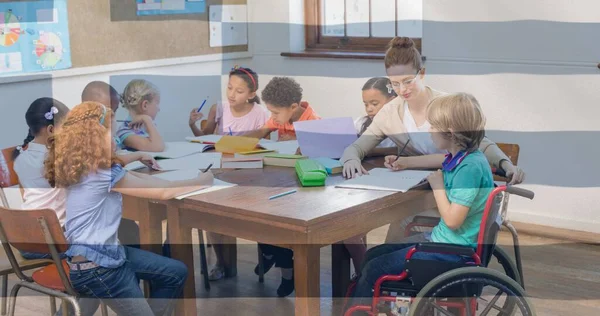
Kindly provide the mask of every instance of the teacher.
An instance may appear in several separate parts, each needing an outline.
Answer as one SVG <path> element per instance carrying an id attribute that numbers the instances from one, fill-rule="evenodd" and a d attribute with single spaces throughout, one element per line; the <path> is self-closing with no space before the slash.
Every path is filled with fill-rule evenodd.
<path id="1" fill-rule="evenodd" d="M 396 37 L 389 43 L 385 58 L 386 72 L 391 82 L 387 89 L 395 91 L 398 97 L 384 105 L 374 118 L 364 133 L 351 145 L 345 151 L 340 161 L 343 165 L 343 175 L 347 178 L 352 178 L 368 173 L 361 163 L 362 159 L 382 141 L 386 138 L 391 139 L 400 148 L 404 148 L 399 159 L 395 156 L 385 156 L 385 166 L 393 170 L 414 169 L 440 169 L 446 154 L 436 149 L 429 133 L 430 124 L 427 120 L 427 105 L 436 97 L 444 94 L 425 85 L 425 69 L 422 64 L 422 57 L 411 38 L 403 37 Z M 517 184 L 523 181 L 525 174 L 521 169 L 513 165 L 508 157 L 489 138 L 483 138 L 479 148 L 485 155 L 492 166 L 503 169 L 512 184 Z M 412 221 L 412 216 L 402 221 L 391 224 L 386 239 L 387 243 L 399 242 L 403 237 L 406 225 Z M 419 214 L 439 216 L 436 209 Z"/>

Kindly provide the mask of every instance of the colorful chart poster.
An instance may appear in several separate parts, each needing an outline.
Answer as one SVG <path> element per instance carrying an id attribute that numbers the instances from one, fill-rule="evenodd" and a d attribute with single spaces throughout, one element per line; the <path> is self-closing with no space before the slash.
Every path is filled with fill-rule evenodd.
<path id="1" fill-rule="evenodd" d="M 205 0 L 136 0 L 137 4 L 137 16 L 150 15 L 175 14 L 187 14 L 204 13 L 206 10 L 206 4 Z"/>
<path id="2" fill-rule="evenodd" d="M 71 68 L 71 60 L 66 0 L 46 0 L 31 2 L 0 2 L 0 76 L 10 74 L 29 72 L 37 72 Z"/>

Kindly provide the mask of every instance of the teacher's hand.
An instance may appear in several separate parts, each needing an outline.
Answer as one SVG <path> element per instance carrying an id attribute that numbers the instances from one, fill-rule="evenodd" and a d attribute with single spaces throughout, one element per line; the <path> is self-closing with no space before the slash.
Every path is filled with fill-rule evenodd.
<path id="1" fill-rule="evenodd" d="M 365 175 L 369 173 L 368 172 L 362 165 L 360 161 L 356 160 L 350 160 L 346 162 L 345 162 L 343 166 L 343 175 L 344 177 L 349 179 L 354 178 L 357 176 Z"/>
<path id="2" fill-rule="evenodd" d="M 520 168 L 505 160 L 504 160 L 501 166 L 501 168 L 505 171 L 506 175 L 506 178 L 510 180 L 508 184 L 513 185 L 519 184 L 523 182 L 525 177 L 525 172 Z"/>
<path id="3" fill-rule="evenodd" d="M 389 169 L 396 171 L 404 170 L 408 168 L 408 167 L 405 162 L 406 157 L 400 157 L 398 160 L 396 155 L 389 155 L 384 158 L 384 166 Z"/>

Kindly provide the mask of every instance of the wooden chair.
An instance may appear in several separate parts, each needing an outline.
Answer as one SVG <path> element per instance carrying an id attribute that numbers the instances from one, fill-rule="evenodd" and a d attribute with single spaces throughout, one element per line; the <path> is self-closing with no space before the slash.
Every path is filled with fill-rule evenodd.
<path id="1" fill-rule="evenodd" d="M 14 163 L 12 157 L 15 147 L 11 147 L 1 150 L 0 156 L 0 201 L 4 207 L 10 207 L 7 197 L 4 190 L 6 188 L 16 186 L 19 184 L 17 176 L 13 169 Z M 15 272 L 6 255 L 1 257 L 0 261 L 1 293 L 0 315 L 6 315 L 7 307 L 8 276 Z M 28 260 L 22 257 L 19 251 L 13 251 L 16 262 L 22 271 L 25 271 L 39 268 L 51 264 L 52 260 L 43 259 L 37 260 Z M 53 297 L 50 300 L 52 316 L 56 312 L 56 307 Z"/>
<path id="2" fill-rule="evenodd" d="M 21 280 L 13 286 L 10 294 L 9 315 L 13 316 L 15 311 L 16 298 L 20 288 L 25 287 L 34 291 L 58 298 L 72 306 L 77 316 L 81 314 L 77 299 L 77 294 L 70 284 L 66 262 L 61 261 L 59 253 L 67 251 L 68 246 L 62 229 L 54 210 L 15 210 L 2 207 L 0 211 L 0 239 L 14 272 Z M 34 272 L 31 277 L 24 274 L 11 247 L 21 251 L 41 253 L 47 253 L 51 255 L 53 264 L 49 265 Z M 66 312 L 66 303 L 63 306 Z"/>

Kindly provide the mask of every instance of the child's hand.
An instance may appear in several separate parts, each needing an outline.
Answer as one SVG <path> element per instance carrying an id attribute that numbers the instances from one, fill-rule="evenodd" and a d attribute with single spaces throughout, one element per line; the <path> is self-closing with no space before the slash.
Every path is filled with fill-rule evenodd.
<path id="1" fill-rule="evenodd" d="M 431 173 L 427 178 L 428 181 L 430 185 L 433 190 L 439 190 L 444 189 L 444 181 L 443 174 L 441 170 L 437 170 L 437 171 Z"/>
<path id="2" fill-rule="evenodd" d="M 147 154 L 141 154 L 140 158 L 137 160 L 139 161 L 148 167 L 154 170 L 161 170 L 161 168 L 155 159 L 151 156 Z"/>
<path id="3" fill-rule="evenodd" d="M 297 139 L 293 136 L 288 134 L 282 134 L 284 135 L 279 135 L 278 140 L 279 141 L 284 141 L 295 140 Z"/>
<path id="4" fill-rule="evenodd" d="M 135 129 L 139 129 L 143 127 L 144 125 L 149 124 L 152 122 L 152 118 L 150 116 L 146 115 L 138 115 L 134 117 L 133 117 L 129 124 L 128 124 L 130 128 Z"/>
<path id="5" fill-rule="evenodd" d="M 404 170 L 408 168 L 408 167 L 405 162 L 403 157 L 400 157 L 398 160 L 396 155 L 389 155 L 384 158 L 384 166 L 389 169 L 396 171 Z"/>
<path id="6" fill-rule="evenodd" d="M 199 113 L 197 112 L 198 108 L 194 108 L 190 113 L 189 120 L 189 125 L 193 125 L 198 121 L 200 120 L 205 116 L 201 113 Z"/>
<path id="7" fill-rule="evenodd" d="M 199 173 L 197 178 L 199 185 L 212 185 L 214 181 L 214 176 L 211 170 L 210 170 L 206 172 L 201 172 Z"/>

